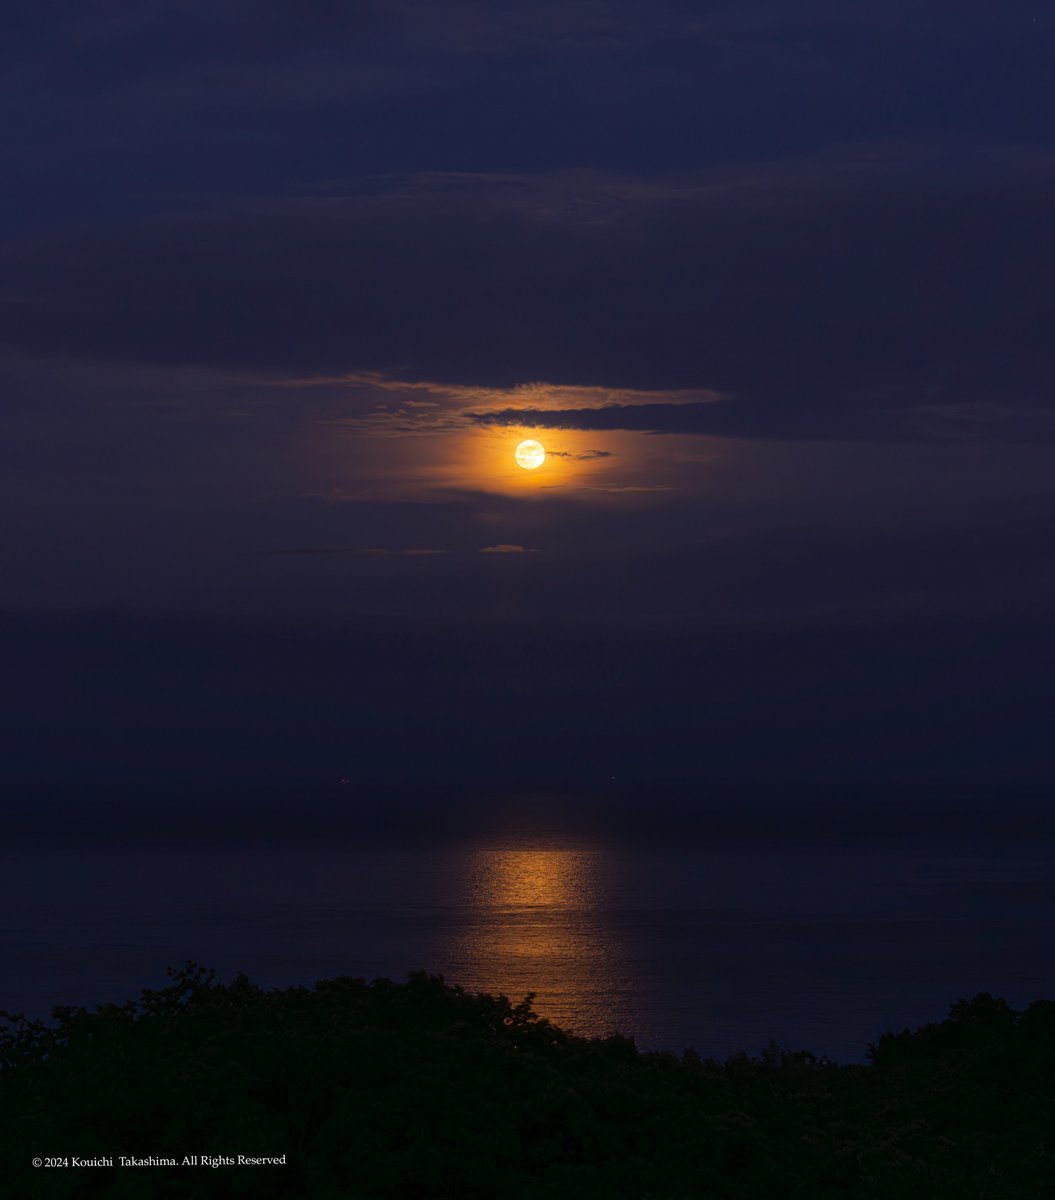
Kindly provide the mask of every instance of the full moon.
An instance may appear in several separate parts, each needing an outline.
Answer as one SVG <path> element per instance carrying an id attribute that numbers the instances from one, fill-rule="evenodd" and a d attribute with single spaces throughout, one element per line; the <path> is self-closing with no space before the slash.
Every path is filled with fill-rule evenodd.
<path id="1" fill-rule="evenodd" d="M 527 440 L 520 443 L 515 449 L 515 458 L 518 465 L 525 470 L 534 470 L 542 466 L 545 461 L 546 455 L 544 447 L 536 440 Z"/>

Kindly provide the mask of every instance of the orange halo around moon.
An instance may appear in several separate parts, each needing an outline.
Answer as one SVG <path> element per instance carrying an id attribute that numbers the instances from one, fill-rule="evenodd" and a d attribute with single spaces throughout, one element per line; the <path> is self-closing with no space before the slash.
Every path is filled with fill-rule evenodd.
<path id="1" fill-rule="evenodd" d="M 515 451 L 515 458 L 518 465 L 525 470 L 534 470 L 542 466 L 546 458 L 545 448 L 538 441 L 529 439 L 519 443 Z"/>

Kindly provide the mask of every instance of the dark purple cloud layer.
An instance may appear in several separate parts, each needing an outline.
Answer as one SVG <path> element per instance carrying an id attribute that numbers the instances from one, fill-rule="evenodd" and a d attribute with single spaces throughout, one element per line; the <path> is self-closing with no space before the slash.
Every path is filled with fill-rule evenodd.
<path id="1" fill-rule="evenodd" d="M 389 193 L 262 203 L 8 245 L 3 257 L 8 293 L 1 299 L 5 340 L 23 352 L 306 374 L 361 370 L 500 387 L 538 378 L 618 387 L 711 388 L 742 398 L 741 404 L 664 413 L 665 427 L 746 436 L 911 436 L 982 404 L 997 436 L 1044 433 L 1052 400 L 1051 289 L 1055 243 L 1048 215 L 1055 204 L 1055 156 L 960 149 L 950 155 L 900 150 L 870 161 L 861 152 L 691 180 L 513 180 L 506 196 L 499 181 L 464 181 L 461 188 L 393 183 Z M 592 191 L 604 197 L 603 217 L 581 216 L 569 202 Z M 627 413 L 622 428 L 650 428 L 650 414 Z M 602 428 L 603 416 L 579 416 L 577 428 Z"/>
<path id="2" fill-rule="evenodd" d="M 495 771 L 527 739 L 556 776 L 592 777 L 620 753 L 638 773 L 683 778 L 735 772 L 764 745 L 771 773 L 843 779 L 884 768 L 902 776 L 1051 777 L 1041 667 L 1050 655 L 1055 316 L 1054 22 L 1038 7 L 894 0 L 493 0 L 307 0 L 65 0 L 7 5 L 0 96 L 9 120 L 0 211 L 0 555 L 8 656 L 19 678 L 5 698 L 20 778 L 70 770 L 150 772 L 265 771 L 399 772 L 412 735 L 422 772 Z M 487 489 L 465 446 L 496 454 L 516 425 L 542 429 L 569 486 L 507 496 Z M 516 673 L 527 646 L 542 665 L 526 691 Z M 269 632 L 238 639 L 250 616 Z"/>

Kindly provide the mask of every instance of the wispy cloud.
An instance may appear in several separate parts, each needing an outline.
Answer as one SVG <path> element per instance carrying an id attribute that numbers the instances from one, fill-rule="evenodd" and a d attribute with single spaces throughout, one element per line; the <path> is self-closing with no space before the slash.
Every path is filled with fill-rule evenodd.
<path id="1" fill-rule="evenodd" d="M 623 431 L 659 436 L 673 435 L 747 439 L 950 442 L 976 440 L 1022 441 L 1055 439 L 1055 412 L 1038 404 L 979 402 L 928 402 L 928 386 L 907 384 L 884 395 L 885 404 L 876 404 L 876 397 L 848 395 L 842 408 L 826 405 L 812 409 L 793 394 L 782 409 L 745 398 L 707 404 L 612 404 L 593 409 L 510 409 L 468 413 L 468 418 L 481 426 L 596 432 Z M 697 456 L 679 455 L 679 461 L 703 461 Z"/>
<path id="2" fill-rule="evenodd" d="M 534 549 L 525 547 L 519 544 L 501 543 L 496 545 L 481 548 L 480 553 L 506 555 L 512 554 L 537 553 Z"/>
<path id="3" fill-rule="evenodd" d="M 611 403 L 589 408 L 565 409 L 544 409 L 534 408 L 475 411 L 467 413 L 468 420 L 484 426 L 500 427 L 517 426 L 592 431 L 633 431 L 659 434 L 666 433 L 699 434 L 719 432 L 726 423 L 727 408 L 716 408 L 715 401 L 672 404 L 665 398 L 654 403 Z"/>
<path id="4" fill-rule="evenodd" d="M 595 492 L 614 494 L 656 493 L 670 492 L 676 489 L 668 485 L 650 484 L 652 485 L 633 485 L 581 486 L 575 489 L 576 491 Z"/>
<path id="5" fill-rule="evenodd" d="M 707 388 L 657 390 L 621 387 L 570 385 L 537 381 L 501 388 L 407 379 L 370 372 L 333 376 L 293 377 L 270 381 L 275 390 L 320 394 L 331 413 L 324 418 L 334 425 L 356 435 L 434 434 L 481 426 L 509 427 L 522 425 L 558 428 L 567 413 L 602 413 L 660 406 L 678 409 L 714 403 L 724 398 L 723 394 Z M 581 461 L 611 457 L 612 451 L 593 448 L 581 451 L 550 451 L 551 456 Z M 596 421 L 595 429 L 634 428 L 607 422 L 604 416 L 582 418 Z M 566 428 L 590 428 L 590 425 L 570 425 Z"/>
<path id="6" fill-rule="evenodd" d="M 367 557 L 429 557 L 445 555 L 448 551 L 436 548 L 422 548 L 416 547 L 404 548 L 354 547 L 297 547 L 274 549 L 256 552 L 258 557 L 309 556 L 349 555 Z"/>

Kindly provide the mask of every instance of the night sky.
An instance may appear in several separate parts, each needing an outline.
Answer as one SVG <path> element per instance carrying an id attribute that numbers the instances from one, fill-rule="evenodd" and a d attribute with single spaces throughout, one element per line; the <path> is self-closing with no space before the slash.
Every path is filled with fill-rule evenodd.
<path id="1" fill-rule="evenodd" d="M 1051 721 L 1055 659 L 1055 312 L 1055 18 L 1044 4 L 881 0 L 728 0 L 553 0 L 339 3 L 335 0 L 13 0 L 2 40 L 5 180 L 0 196 L 0 594 L 5 790 L 9 795 L 209 794 L 244 786 L 752 787 L 785 795 L 966 788 L 990 800 L 1055 782 Z M 512 450 L 530 436 L 549 452 L 539 471 L 518 469 Z"/>

